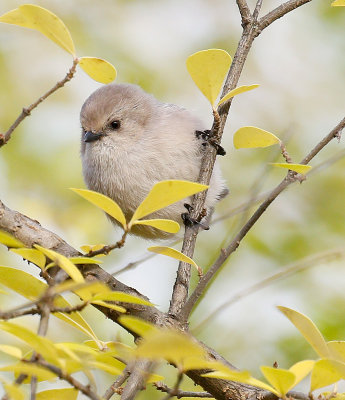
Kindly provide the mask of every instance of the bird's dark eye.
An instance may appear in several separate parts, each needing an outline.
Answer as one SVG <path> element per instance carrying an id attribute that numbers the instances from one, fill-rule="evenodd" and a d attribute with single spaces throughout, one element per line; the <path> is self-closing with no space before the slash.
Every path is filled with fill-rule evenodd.
<path id="1" fill-rule="evenodd" d="M 115 130 L 119 129 L 121 124 L 119 120 L 115 120 L 110 123 L 111 128 Z"/>

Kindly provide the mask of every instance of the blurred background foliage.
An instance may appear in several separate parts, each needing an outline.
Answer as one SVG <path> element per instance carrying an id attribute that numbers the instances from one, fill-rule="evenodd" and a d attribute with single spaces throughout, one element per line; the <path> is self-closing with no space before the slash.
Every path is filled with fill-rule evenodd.
<path id="1" fill-rule="evenodd" d="M 261 88 L 235 98 L 228 120 L 223 142 L 228 154 L 219 160 L 232 194 L 218 206 L 215 218 L 222 218 L 210 231 L 201 233 L 195 257 L 196 262 L 204 268 L 208 267 L 254 209 L 233 215 L 232 211 L 273 187 L 284 177 L 284 171 L 267 166 L 267 162 L 280 159 L 278 148 L 234 151 L 231 135 L 241 126 L 252 125 L 271 131 L 285 140 L 293 160 L 297 162 L 344 117 L 345 8 L 330 8 L 330 0 L 315 0 L 273 24 L 255 41 L 239 84 L 259 83 Z M 211 127 L 212 115 L 208 103 L 198 91 L 188 74 L 185 65 L 186 58 L 196 51 L 214 47 L 223 48 L 233 56 L 241 30 L 239 14 L 234 0 L 129 0 L 74 0 L 33 0 L 32 3 L 48 8 L 63 20 L 71 32 L 79 56 L 95 56 L 103 58 L 114 64 L 118 72 L 117 82 L 131 82 L 139 85 L 163 101 L 179 104 L 193 111 L 205 121 L 205 128 Z M 74 80 L 43 103 L 16 130 L 11 141 L 0 150 L 0 198 L 7 206 L 40 221 L 43 226 L 55 232 L 77 248 L 84 244 L 111 243 L 120 237 L 101 212 L 70 191 L 69 187 L 84 187 L 79 154 L 80 129 L 79 110 L 86 97 L 99 86 L 79 70 Z M 345 223 L 345 153 L 342 141 L 332 143 L 311 163 L 316 169 L 302 185 L 296 184 L 278 198 L 228 261 L 193 315 L 191 329 L 241 290 L 280 270 L 285 266 L 316 253 L 344 247 Z M 248 368 L 258 375 L 258 365 L 272 365 L 276 360 L 281 367 L 288 367 L 294 362 L 315 355 L 290 323 L 276 310 L 275 305 L 291 307 L 310 316 L 329 340 L 345 339 L 344 310 L 344 259 L 329 262 L 317 262 L 305 271 L 279 281 L 262 290 L 244 298 L 219 313 L 197 336 L 240 368 Z M 39 33 L 10 25 L 0 24 L 0 131 L 6 131 L 24 106 L 29 105 L 64 76 L 73 61 L 67 54 Z M 147 295 L 162 310 L 167 310 L 177 264 L 159 255 L 117 275 L 119 279 Z M 112 273 L 145 256 L 150 243 L 131 237 L 126 246 L 104 259 L 104 268 Z M 121 328 L 117 328 L 96 311 L 89 308 L 84 313 L 102 340 L 131 340 Z M 53 320 L 48 335 L 56 341 L 87 339 Z M 37 271 L 0 247 L 0 263 L 25 269 L 37 275 Z M 16 0 L 2 0 L 0 10 L 2 14 L 24 3 Z M 0 294 L 3 307 L 13 307 L 21 298 Z M 262 12 L 267 12 L 277 5 L 277 0 L 265 0 Z M 18 322 L 32 326 L 38 322 L 35 318 L 24 317 Z M 141 393 L 142 398 L 159 398 L 159 393 Z"/>

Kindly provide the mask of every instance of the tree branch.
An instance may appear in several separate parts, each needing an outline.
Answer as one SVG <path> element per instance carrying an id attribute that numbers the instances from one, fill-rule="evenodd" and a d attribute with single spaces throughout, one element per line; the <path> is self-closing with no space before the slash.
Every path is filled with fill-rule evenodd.
<path id="1" fill-rule="evenodd" d="M 178 399 L 184 397 L 191 397 L 196 398 L 194 397 L 203 398 L 212 398 L 213 396 L 209 393 L 205 392 L 201 392 L 185 391 L 179 389 L 175 391 L 174 390 L 173 388 L 169 388 L 167 385 L 162 382 L 158 382 L 154 383 L 154 385 L 157 389 L 158 390 L 163 392 L 166 393 L 172 394 L 173 390 L 175 392 L 174 394 Z"/>
<path id="2" fill-rule="evenodd" d="M 37 100 L 29 106 L 27 108 L 23 108 L 21 113 L 5 134 L 0 133 L 0 147 L 6 144 L 10 139 L 13 132 L 24 119 L 30 115 L 32 110 L 36 108 L 39 104 L 56 91 L 60 88 L 64 86 L 66 83 L 72 79 L 76 71 L 76 68 L 79 62 L 79 58 L 75 58 L 71 67 L 66 75 L 62 80 L 58 82 L 48 91 Z"/>
<path id="3" fill-rule="evenodd" d="M 194 306 L 210 282 L 226 260 L 239 246 L 242 240 L 269 206 L 279 195 L 279 194 L 298 179 L 297 172 L 289 171 L 287 175 L 278 186 L 276 186 L 250 218 L 226 249 L 222 249 L 221 254 L 205 275 L 200 280 L 195 290 L 188 300 L 182 312 L 184 319 L 188 318 Z M 314 148 L 300 163 L 305 165 L 322 150 L 329 142 L 335 138 L 337 138 L 345 126 L 345 118 L 328 134 Z"/>
<path id="4" fill-rule="evenodd" d="M 242 27 L 245 28 L 245 26 L 251 22 L 252 18 L 250 10 L 246 1 L 247 0 L 236 0 L 236 2 L 240 12 L 242 23 Z"/>

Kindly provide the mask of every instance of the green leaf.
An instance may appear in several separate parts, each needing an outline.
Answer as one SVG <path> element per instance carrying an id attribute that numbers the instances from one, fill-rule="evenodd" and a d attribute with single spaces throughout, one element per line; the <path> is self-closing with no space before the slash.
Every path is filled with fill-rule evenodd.
<path id="1" fill-rule="evenodd" d="M 345 4 L 345 0 L 336 0 L 332 2 L 331 5 L 332 7 L 343 6 L 344 8 Z"/>
<path id="2" fill-rule="evenodd" d="M 267 380 L 278 392 L 280 397 L 284 398 L 286 393 L 292 388 L 294 387 L 295 381 L 295 376 L 293 372 L 287 370 L 276 368 L 265 366 L 261 366 L 260 368 L 263 374 Z"/>
<path id="3" fill-rule="evenodd" d="M 27 248 L 20 248 L 16 249 L 11 249 L 12 252 L 17 254 L 19 255 L 30 262 L 33 263 L 42 269 L 44 269 L 44 268 L 46 264 L 46 257 L 39 250 Z"/>
<path id="4" fill-rule="evenodd" d="M 234 89 L 229 92 L 218 102 L 217 107 L 229 99 L 237 95 L 254 89 L 260 86 L 259 84 L 255 84 L 251 85 L 246 85 L 238 87 Z"/>
<path id="5" fill-rule="evenodd" d="M 311 392 L 315 390 L 332 384 L 338 381 L 344 377 L 344 373 L 343 375 L 339 370 L 339 364 L 343 364 L 345 368 L 345 364 L 341 363 L 337 361 L 326 359 L 321 359 L 316 362 L 311 375 L 311 385 L 310 390 Z"/>
<path id="6" fill-rule="evenodd" d="M 19 359 L 23 358 L 23 355 L 21 349 L 17 347 L 9 345 L 0 345 L 0 351 L 13 357 Z"/>
<path id="7" fill-rule="evenodd" d="M 80 57 L 79 60 L 79 64 L 82 69 L 93 79 L 98 82 L 102 83 L 107 84 L 115 80 L 117 74 L 114 66 L 110 63 L 103 59 L 98 58 L 94 57 Z"/>
<path id="8" fill-rule="evenodd" d="M 73 388 L 64 388 L 62 389 L 55 389 L 38 392 L 36 395 L 36 400 L 76 400 L 78 396 L 79 391 Z"/>
<path id="9" fill-rule="evenodd" d="M 142 218 L 158 210 L 166 207 L 174 203 L 201 191 L 208 189 L 208 186 L 192 182 L 179 180 L 165 180 L 167 181 L 162 181 L 155 184 L 147 196 L 139 206 L 135 212 L 129 224 L 130 225 Z"/>
<path id="10" fill-rule="evenodd" d="M 0 243 L 1 243 L 9 248 L 14 248 L 25 247 L 25 245 L 8 233 L 1 230 L 0 231 Z"/>
<path id="11" fill-rule="evenodd" d="M 76 266 L 66 257 L 52 250 L 44 248 L 44 247 L 37 245 L 33 245 L 44 254 L 67 273 L 75 282 L 80 282 L 80 283 L 84 282 L 84 279 L 82 275 Z"/>
<path id="12" fill-rule="evenodd" d="M 291 170 L 301 174 L 306 174 L 312 167 L 309 165 L 300 164 L 284 163 L 270 163 L 271 165 Z"/>
<path id="13" fill-rule="evenodd" d="M 100 208 L 109 215 L 115 219 L 123 226 L 124 230 L 126 230 L 126 220 L 124 215 L 121 209 L 117 203 L 108 197 L 104 195 L 94 191 L 83 189 L 79 189 L 71 188 L 74 192 L 90 202 Z"/>
<path id="14" fill-rule="evenodd" d="M 170 233 L 176 233 L 180 230 L 180 225 L 176 222 L 172 220 L 164 219 L 149 219 L 145 220 L 134 221 L 131 226 L 136 225 L 147 225 L 164 231 Z"/>
<path id="15" fill-rule="evenodd" d="M 198 272 L 198 275 L 200 276 L 204 275 L 202 270 L 195 262 L 195 261 L 190 258 L 179 251 L 169 247 L 161 246 L 153 246 L 149 248 L 148 247 L 148 251 L 167 256 L 178 260 L 190 264 L 196 268 Z"/>
<path id="16" fill-rule="evenodd" d="M 320 357 L 324 357 L 325 358 L 329 357 L 330 353 L 326 343 L 322 335 L 316 326 L 309 318 L 302 314 L 298 312 L 288 308 L 281 306 L 276 307 L 291 321 L 309 343 Z"/>
<path id="17" fill-rule="evenodd" d="M 75 48 L 70 33 L 63 22 L 55 14 L 44 8 L 34 5 L 26 4 L 5 14 L 0 17 L 0 22 L 3 22 L 20 26 L 37 30 L 68 52 L 73 55 L 75 54 Z"/>
<path id="18" fill-rule="evenodd" d="M 250 148 L 267 147 L 275 144 L 280 143 L 280 139 L 273 134 L 269 132 L 256 127 L 251 126 L 247 126 L 241 128 L 235 132 L 233 139 L 234 146 L 236 149 L 245 148 Z"/>
<path id="19" fill-rule="evenodd" d="M 11 322 L 0 322 L 0 329 L 9 333 L 15 336 L 23 341 L 29 345 L 30 347 L 49 361 L 59 364 L 58 357 L 57 353 L 52 342 L 48 339 L 37 334 L 31 331 L 23 326 L 15 324 Z"/>
<path id="20" fill-rule="evenodd" d="M 206 50 L 200 51 L 189 56 L 186 62 L 188 72 L 199 89 L 209 101 L 213 107 L 221 89 L 224 80 L 232 61 L 231 56 L 226 51 L 219 49 L 210 49 Z"/>

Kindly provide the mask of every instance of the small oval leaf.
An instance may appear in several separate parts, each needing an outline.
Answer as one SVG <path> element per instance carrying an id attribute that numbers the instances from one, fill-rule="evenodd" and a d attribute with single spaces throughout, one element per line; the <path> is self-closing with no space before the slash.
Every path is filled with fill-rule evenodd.
<path id="1" fill-rule="evenodd" d="M 226 51 L 219 49 L 209 49 L 197 52 L 188 57 L 186 63 L 188 72 L 197 86 L 213 106 L 219 94 L 225 77 L 228 71 L 232 61 L 231 56 Z"/>
<path id="2" fill-rule="evenodd" d="M 194 260 L 175 249 L 169 247 L 161 246 L 153 246 L 147 249 L 152 252 L 170 257 L 186 263 L 188 263 L 195 267 L 197 269 L 199 277 L 200 276 L 202 276 L 203 272 L 201 268 L 196 264 Z"/>
<path id="3" fill-rule="evenodd" d="M 94 191 L 83 189 L 79 189 L 71 188 L 72 192 L 73 191 L 88 201 L 100 208 L 109 215 L 118 221 L 122 225 L 125 230 L 126 228 L 126 220 L 124 215 L 121 209 L 117 203 L 113 200 L 106 196 L 100 193 Z"/>
<path id="4" fill-rule="evenodd" d="M 229 99 L 237 95 L 254 89 L 260 86 L 259 84 L 255 84 L 251 85 L 246 85 L 238 87 L 232 90 L 225 95 L 218 103 L 217 107 Z"/>
<path id="5" fill-rule="evenodd" d="M 72 263 L 77 265 L 82 264 L 96 264 L 103 263 L 101 262 L 103 261 L 92 258 L 86 257 L 70 257 L 69 259 Z"/>
<path id="6" fill-rule="evenodd" d="M 134 222 L 158 210 L 166 207 L 174 203 L 201 191 L 206 190 L 208 186 L 193 182 L 178 180 L 165 180 L 167 181 L 162 181 L 155 184 L 147 196 L 139 206 L 135 212 L 131 220 L 130 225 Z"/>
<path id="7" fill-rule="evenodd" d="M 276 307 L 289 319 L 300 332 L 313 348 L 320 357 L 326 358 L 330 356 L 330 353 L 326 343 L 321 333 L 313 322 L 309 318 L 302 314 L 294 310 L 281 306 Z"/>
<path id="8" fill-rule="evenodd" d="M 340 363 L 338 361 L 326 359 L 321 359 L 316 362 L 311 375 L 311 385 L 310 390 L 311 392 L 315 390 L 323 387 L 328 386 L 344 378 L 344 375 L 340 371 L 341 368 L 345 367 L 345 363 Z M 341 366 L 339 369 L 339 363 Z"/>
<path id="9" fill-rule="evenodd" d="M 62 389 L 55 389 L 38 392 L 36 395 L 36 400 L 76 400 L 78 396 L 79 391 L 73 388 L 64 388 Z"/>
<path id="10" fill-rule="evenodd" d="M 275 144 L 280 143 L 280 139 L 273 134 L 269 132 L 256 127 L 251 126 L 247 126 L 241 128 L 235 132 L 233 139 L 234 146 L 236 149 L 245 148 L 250 148 L 267 147 Z"/>
<path id="11" fill-rule="evenodd" d="M 290 371 L 282 369 L 266 366 L 261 366 L 260 368 L 263 374 L 267 380 L 278 392 L 281 398 L 285 398 L 285 394 L 292 388 L 295 386 L 296 377 L 294 373 Z"/>
<path id="12" fill-rule="evenodd" d="M 131 226 L 136 225 L 146 225 L 154 227 L 154 228 L 162 230 L 169 233 L 177 233 L 180 229 L 180 225 L 176 222 L 172 220 L 164 219 L 148 219 L 146 220 L 134 221 Z"/>
<path id="13" fill-rule="evenodd" d="M 271 165 L 282 168 L 291 170 L 296 172 L 300 174 L 306 174 L 312 167 L 309 165 L 300 164 L 284 163 L 270 163 Z"/>
<path id="14" fill-rule="evenodd" d="M 66 51 L 73 55 L 75 54 L 74 44 L 70 34 L 64 23 L 54 14 L 45 8 L 30 4 L 26 4 L 5 14 L 0 17 L 0 22 L 12 24 L 36 30 L 40 32 Z"/>
<path id="15" fill-rule="evenodd" d="M 22 350 L 17 347 L 10 345 L 0 345 L 0 351 L 11 356 L 15 358 L 20 359 L 23 357 Z"/>
<path id="16" fill-rule="evenodd" d="M 115 80 L 117 74 L 114 66 L 110 63 L 103 59 L 98 58 L 94 57 L 80 57 L 79 60 L 79 64 L 82 69 L 93 79 L 98 82 L 102 83 L 107 84 Z"/>

